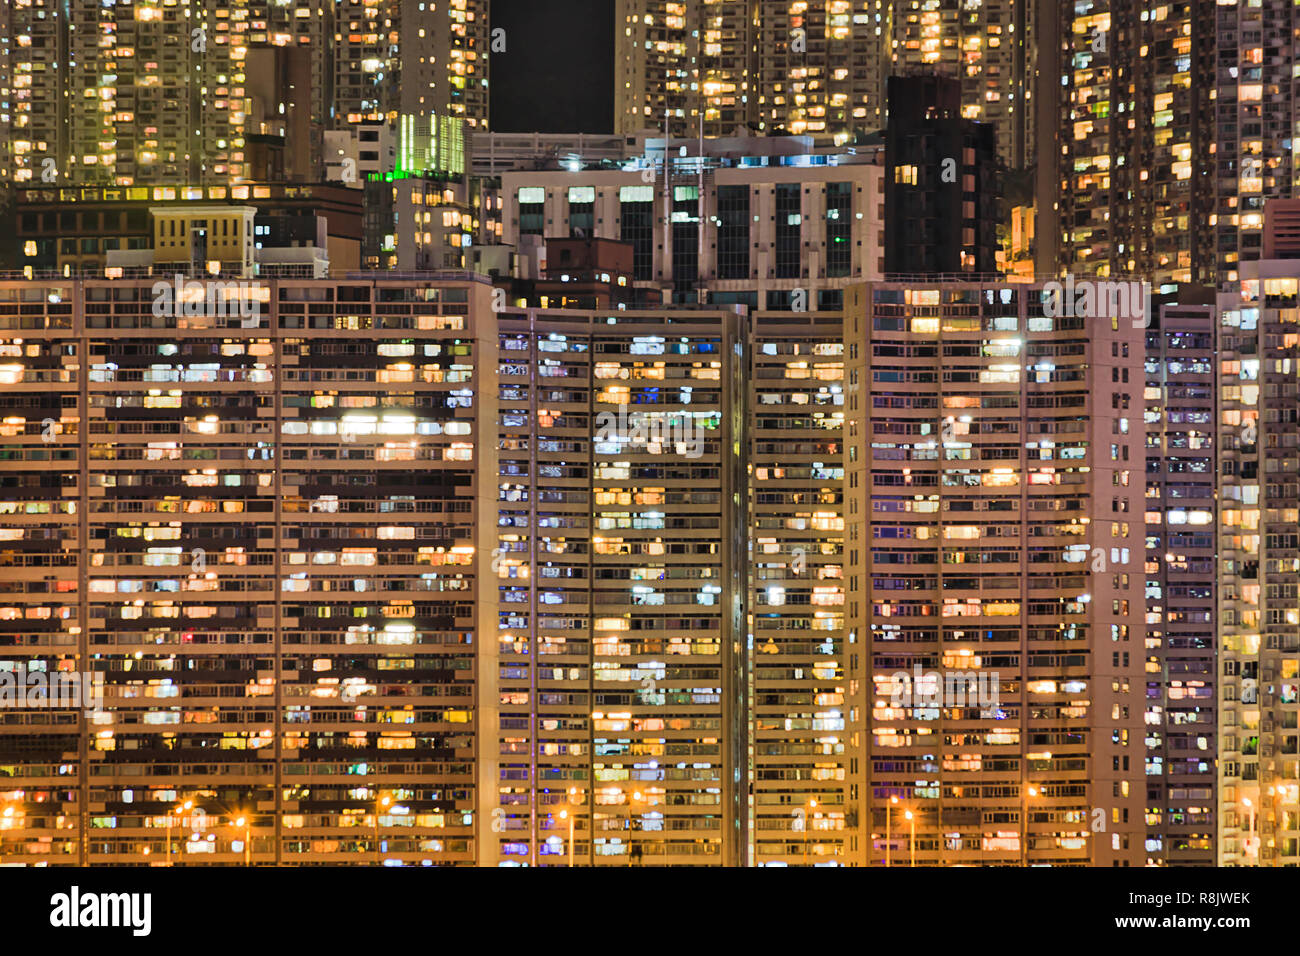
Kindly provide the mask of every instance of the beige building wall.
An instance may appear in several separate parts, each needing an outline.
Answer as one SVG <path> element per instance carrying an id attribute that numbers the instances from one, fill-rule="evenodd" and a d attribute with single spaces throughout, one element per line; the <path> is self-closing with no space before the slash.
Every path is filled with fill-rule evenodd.
<path id="1" fill-rule="evenodd" d="M 918 864 L 1044 864 L 1141 865 L 1143 858 L 1143 637 L 1144 487 L 1142 327 L 1114 314 L 1045 317 L 1038 286 L 1016 285 L 867 283 L 848 290 L 845 307 L 847 612 L 850 712 L 862 768 L 853 781 L 861 828 L 853 860 L 860 865 L 901 864 L 914 847 Z M 937 701 L 897 694 L 914 683 L 924 692 L 932 672 L 943 690 Z M 907 812 L 916 816 L 913 844 Z"/>

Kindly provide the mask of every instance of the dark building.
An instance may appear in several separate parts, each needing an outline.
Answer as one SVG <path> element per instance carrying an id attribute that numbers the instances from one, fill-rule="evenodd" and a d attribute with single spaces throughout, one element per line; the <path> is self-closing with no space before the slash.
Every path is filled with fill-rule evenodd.
<path id="1" fill-rule="evenodd" d="M 312 115 L 313 50 L 306 46 L 267 46 L 254 46 L 249 50 L 247 65 L 248 92 L 252 103 L 252 122 L 257 125 L 249 131 L 250 179 L 308 181 L 318 178 L 323 173 L 321 117 Z"/>
<path id="2" fill-rule="evenodd" d="M 152 242 L 151 208 L 183 205 L 196 202 L 254 206 L 257 210 L 257 244 L 269 247 L 316 242 L 322 229 L 333 267 L 341 272 L 359 269 L 362 232 L 362 192 L 331 184 L 246 183 L 234 186 L 93 186 L 28 188 L 17 190 L 16 221 L 21 266 L 29 266 L 36 272 L 66 271 L 70 275 L 101 276 L 109 251 L 151 249 Z"/>
<path id="3" fill-rule="evenodd" d="M 889 121 L 886 132 L 885 219 L 885 272 L 923 274 L 951 273 L 990 274 L 996 271 L 999 174 L 994 126 L 962 118 L 960 81 L 935 75 L 889 77 L 888 84 Z"/>
<path id="4" fill-rule="evenodd" d="M 634 303 L 634 291 L 632 287 L 633 261 L 633 244 L 607 239 L 555 238 L 546 240 L 546 258 L 541 278 L 535 283 L 535 294 L 544 307 L 604 309 Z"/>

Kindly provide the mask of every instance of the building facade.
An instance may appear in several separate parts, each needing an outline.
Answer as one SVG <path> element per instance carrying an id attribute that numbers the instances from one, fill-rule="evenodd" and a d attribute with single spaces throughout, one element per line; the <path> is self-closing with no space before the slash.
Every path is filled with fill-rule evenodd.
<path id="1" fill-rule="evenodd" d="M 1141 776 L 1143 708 L 1143 562 L 1142 306 L 1077 315 L 1049 305 L 1041 286 L 1028 285 L 866 283 L 846 293 L 846 615 L 850 719 L 862 761 L 850 793 L 862 825 L 850 839 L 850 855 L 860 865 L 879 865 L 912 853 L 919 864 L 1138 866 L 1144 862 Z"/>
<path id="2" fill-rule="evenodd" d="M 1215 754 L 1224 798 L 1218 826 L 1226 862 L 1284 862 L 1295 850 L 1295 613 L 1290 597 L 1286 339 L 1296 277 L 1268 276 L 1233 308 L 1223 310 L 1223 410 L 1214 409 L 1210 305 L 1185 292 L 1144 329 L 1143 306 L 1072 315 L 1037 284 L 871 282 L 847 288 L 844 312 L 699 307 L 588 311 L 503 308 L 485 279 L 434 273 L 423 278 L 197 281 L 37 279 L 0 284 L 4 465 L 0 690 L 38 675 L 99 674 L 104 700 L 89 707 L 5 707 L 0 762 L 0 851 L 6 862 L 555 865 L 902 865 L 1122 865 L 1203 863 L 1213 848 Z M 1221 415 L 1222 676 L 1216 687 L 1208 483 L 1216 468 L 1205 415 Z M 1255 466 L 1227 431 L 1255 422 L 1271 460 Z"/>
<path id="3" fill-rule="evenodd" d="M 997 154 L 1009 169 L 1028 169 L 1037 162 L 1039 145 L 1034 103 L 1040 87 L 1038 48 L 1057 39 L 1042 22 L 1044 4 L 1011 0 L 877 0 L 873 5 L 876 23 L 882 25 L 888 47 L 881 55 L 888 58 L 881 75 L 905 76 L 920 73 L 937 73 L 961 82 L 962 118 L 988 123 L 994 128 Z"/>
<path id="4" fill-rule="evenodd" d="M 401 114 L 422 116 L 433 115 L 458 118 L 473 126 L 486 125 L 488 116 L 489 0 L 446 0 L 440 3 L 404 0 L 327 0 L 333 24 L 333 47 L 329 63 L 333 88 L 333 117 L 342 125 L 363 121 L 393 121 Z"/>
<path id="5" fill-rule="evenodd" d="M 195 280 L 174 294 L 171 280 L 34 280 L 0 287 L 7 385 L 4 584 L 3 675 L 94 674 L 104 697 L 84 710 L 31 705 L 3 710 L 6 825 L 0 839 L 5 862 L 140 863 L 548 864 L 576 855 L 589 865 L 736 864 L 747 858 L 746 424 L 747 324 L 742 310 L 665 313 L 494 312 L 487 281 L 431 275 L 424 280 Z M 576 844 L 554 816 L 563 806 L 575 813 Z"/>
<path id="6" fill-rule="evenodd" d="M 514 171 L 502 175 L 503 240 L 515 246 L 521 236 L 588 236 L 617 239 L 634 244 L 634 284 L 655 300 L 698 303 L 702 292 L 712 305 L 745 304 L 751 309 L 835 310 L 845 285 L 878 275 L 883 267 L 882 228 L 884 198 L 882 172 L 873 155 L 812 153 L 806 140 L 741 139 L 707 143 L 703 160 L 696 141 L 672 142 L 670 152 L 687 151 L 669 162 L 669 179 L 665 183 L 662 141 L 651 141 L 647 156 L 631 161 L 622 169 Z"/>
<path id="7" fill-rule="evenodd" d="M 1215 522 L 1218 461 L 1215 349 L 1218 327 L 1215 293 L 1210 289 L 1186 287 L 1155 300 L 1146 336 L 1145 381 L 1146 489 L 1145 493 L 1146 731 L 1146 864 L 1161 866 L 1215 866 L 1217 805 L 1216 778 L 1218 718 L 1218 632 Z"/>
<path id="8" fill-rule="evenodd" d="M 1222 866 L 1280 866 L 1300 863 L 1300 759 L 1297 755 L 1300 672 L 1300 606 L 1297 601 L 1300 554 L 1296 530 L 1300 491 L 1295 362 L 1300 271 L 1295 260 L 1262 260 L 1243 264 L 1240 289 L 1219 295 L 1219 360 L 1221 399 L 1219 430 L 1219 599 L 1221 674 L 1218 696 L 1220 715 L 1218 759 L 1218 863 Z"/>
<path id="9" fill-rule="evenodd" d="M 1213 24 L 1217 7 L 1198 0 L 1162 8 L 1163 17 L 1112 3 L 1092 4 L 1061 13 L 1059 116 L 1059 268 L 1078 275 L 1143 275 L 1160 290 L 1174 283 L 1215 282 L 1212 216 L 1224 213 L 1214 206 L 1217 181 L 1213 174 L 1214 103 L 1202 78 L 1215 75 Z"/>
<path id="10" fill-rule="evenodd" d="M 962 83 L 963 117 L 994 125 L 998 155 L 1013 169 L 1033 166 L 1036 156 L 1034 92 L 1039 75 L 1035 46 L 1039 13 L 1036 4 L 980 0 L 960 4 L 913 0 L 620 0 L 616 15 L 616 133 L 665 128 L 674 136 L 698 135 L 702 118 L 704 136 L 730 136 L 740 127 L 764 134 L 810 135 L 820 143 L 844 144 L 887 125 L 885 78 L 917 72 L 941 73 Z"/>
<path id="11" fill-rule="evenodd" d="M 359 269 L 362 240 L 362 204 L 360 191 L 331 184 L 247 183 L 233 186 L 42 186 L 17 189 L 16 230 L 23 271 L 32 274 L 63 272 L 72 277 L 103 277 L 109 259 L 122 253 L 157 252 L 156 262 L 173 261 L 167 256 L 181 247 L 168 245 L 178 238 L 174 231 L 166 238 L 160 233 L 160 221 L 204 206 L 215 219 L 232 218 L 236 207 L 253 207 L 256 217 L 247 230 L 251 257 L 266 248 L 316 244 L 325 252 L 332 268 L 341 272 Z M 212 245 L 233 238 L 234 232 L 217 230 Z M 233 271 L 242 272 L 245 254 L 242 249 L 234 258 Z M 184 261 L 190 262 L 188 230 Z"/>
<path id="12" fill-rule="evenodd" d="M 6 178 L 20 184 L 115 185 L 229 184 L 247 180 L 321 181 L 325 160 L 324 133 L 369 121 L 395 122 L 399 115 L 451 117 L 482 126 L 488 120 L 488 13 L 486 0 L 298 0 L 295 4 L 222 0 L 142 0 L 129 4 L 15 0 L 7 11 L 9 52 L 0 85 L 12 91 L 0 113 L 0 127 L 6 134 Z"/>
<path id="13" fill-rule="evenodd" d="M 730 136 L 740 128 L 768 134 L 812 135 L 820 142 L 847 143 L 855 133 L 878 129 L 882 113 L 879 15 L 872 0 L 819 0 L 809 3 L 778 0 L 619 0 L 616 10 L 616 133 L 633 133 L 644 128 L 667 129 L 672 136 L 697 136 L 703 121 L 703 136 Z"/>
<path id="14" fill-rule="evenodd" d="M 1181 283 L 1211 284 L 1225 290 L 1242 277 L 1241 264 L 1263 258 L 1265 200 L 1291 199 L 1298 178 L 1291 144 L 1295 115 L 1293 11 L 1282 3 L 1212 3 L 1191 0 L 1150 10 L 1104 2 L 1060 12 L 1063 42 L 1056 56 L 1059 70 L 1059 269 L 1081 275 L 1140 274 L 1167 291 Z"/>
<path id="15" fill-rule="evenodd" d="M 858 820 L 848 794 L 856 764 L 847 712 L 843 527 L 844 439 L 843 346 L 839 313 L 758 313 L 753 318 L 752 366 L 749 378 L 750 530 L 750 662 L 748 682 L 752 775 L 749 827 L 752 837 L 751 865 L 849 865 L 849 842 Z"/>
<path id="16" fill-rule="evenodd" d="M 499 367 L 500 467 L 496 551 L 499 671 L 492 696 L 498 730 L 485 736 L 481 778 L 494 780 L 493 832 L 481 862 L 527 865 L 740 865 L 746 855 L 746 746 L 743 672 L 746 667 L 744 389 L 747 337 L 743 312 L 706 310 L 666 313 L 502 312 Z"/>
<path id="17" fill-rule="evenodd" d="M 152 185 L 231 182 L 253 178 L 251 136 L 283 130 L 286 114 L 301 118 L 308 140 L 294 143 L 303 156 L 320 155 L 316 136 L 326 117 L 330 84 L 325 56 L 329 3 L 307 0 L 292 7 L 276 3 L 238 3 L 219 0 L 144 1 L 132 4 L 67 4 L 51 0 L 16 0 L 9 14 L 16 43 L 12 51 L 14 106 L 5 132 L 12 143 L 12 179 L 19 184 Z M 298 73 L 287 61 L 303 48 L 311 51 Z"/>
<path id="18" fill-rule="evenodd" d="M 495 508 L 495 332 L 475 324 L 492 313 L 484 280 L 198 283 L 175 296 L 152 280 L 0 283 L 5 421 L 3 672 L 20 676 L 91 672 L 103 681 L 102 700 L 93 706 L 56 709 L 36 703 L 3 711 L 3 802 L 21 824 L 0 830 L 0 854 L 13 863 L 467 863 L 475 860 L 480 795 L 476 762 L 481 681 L 489 660 L 475 649 L 495 638 L 495 585 L 488 573 Z"/>

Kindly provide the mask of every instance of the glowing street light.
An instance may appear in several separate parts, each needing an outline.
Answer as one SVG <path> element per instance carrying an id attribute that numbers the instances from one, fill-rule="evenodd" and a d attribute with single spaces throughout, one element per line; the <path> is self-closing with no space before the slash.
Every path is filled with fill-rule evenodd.
<path id="1" fill-rule="evenodd" d="M 1028 801 L 1043 794 L 1042 789 L 1029 783 L 1023 790 L 1020 839 L 1021 851 L 1021 866 L 1028 866 L 1028 816 L 1029 812 Z"/>
<path id="2" fill-rule="evenodd" d="M 244 832 L 243 846 L 244 852 L 244 860 L 245 866 L 251 866 L 251 816 L 241 816 L 233 821 L 233 826 L 237 828 L 242 828 Z"/>
<path id="3" fill-rule="evenodd" d="M 1246 843 L 1246 856 L 1250 857 L 1257 854 L 1252 852 L 1255 846 L 1255 837 L 1254 837 L 1256 813 L 1255 806 L 1252 800 L 1248 797 L 1243 797 L 1241 803 L 1248 809 L 1249 815 L 1248 837 Z"/>
<path id="4" fill-rule="evenodd" d="M 166 817 L 166 848 L 165 865 L 172 866 L 171 836 L 172 818 L 173 811 L 179 817 L 183 818 L 183 814 L 194 808 L 194 804 L 193 800 L 187 800 L 174 808 L 169 808 Z"/>
<path id="5" fill-rule="evenodd" d="M 568 791 L 569 803 L 567 808 L 560 811 L 559 816 L 561 820 L 567 819 L 569 824 L 568 841 L 568 866 L 573 868 L 575 855 L 574 834 L 575 822 L 579 805 L 575 798 L 580 794 L 576 787 L 570 787 Z"/>
<path id="6" fill-rule="evenodd" d="M 628 834 L 628 866 L 632 866 L 632 858 L 634 846 L 634 833 L 632 825 L 632 804 L 634 801 L 639 803 L 645 800 L 645 795 L 640 791 L 635 791 L 630 796 L 627 806 Z"/>
<path id="7" fill-rule="evenodd" d="M 899 802 L 897 796 L 891 796 L 886 806 L 886 846 L 885 867 L 891 866 L 891 855 L 892 835 L 891 812 L 892 806 Z"/>
<path id="8" fill-rule="evenodd" d="M 375 858 L 376 865 L 382 865 L 382 856 L 380 844 L 380 816 L 381 810 L 386 809 L 393 803 L 392 798 L 388 795 L 384 795 L 377 800 L 374 816 Z"/>
<path id="9" fill-rule="evenodd" d="M 807 864 L 810 851 L 810 833 L 813 828 L 813 814 L 817 806 L 817 801 L 814 799 L 810 799 L 804 812 L 804 852 L 805 864 Z"/>

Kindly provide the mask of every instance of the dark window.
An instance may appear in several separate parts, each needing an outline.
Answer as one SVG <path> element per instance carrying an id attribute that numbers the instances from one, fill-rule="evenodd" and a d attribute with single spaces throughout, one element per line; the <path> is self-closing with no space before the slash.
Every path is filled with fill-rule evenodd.
<path id="1" fill-rule="evenodd" d="M 749 188 L 742 185 L 718 186 L 717 194 L 718 224 L 718 279 L 744 279 L 749 277 Z"/>
<path id="2" fill-rule="evenodd" d="M 698 275 L 698 239 L 699 235 L 698 208 L 698 186 L 676 186 L 674 190 L 672 221 L 672 248 L 674 290 L 678 292 L 686 292 L 694 289 Z"/>
<path id="3" fill-rule="evenodd" d="M 766 309 L 772 311 L 787 311 L 791 310 L 792 304 L 792 293 L 788 290 L 771 290 L 766 293 Z"/>
<path id="4" fill-rule="evenodd" d="M 654 232 L 654 201 L 634 201 L 622 200 L 621 205 L 621 240 L 633 245 L 633 278 L 639 280 L 648 280 L 653 278 Z"/>
<path id="5" fill-rule="evenodd" d="M 799 184 L 777 184 L 776 189 L 776 225 L 775 278 L 798 278 L 801 274 L 801 197 Z"/>

